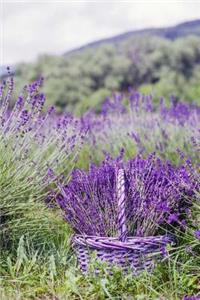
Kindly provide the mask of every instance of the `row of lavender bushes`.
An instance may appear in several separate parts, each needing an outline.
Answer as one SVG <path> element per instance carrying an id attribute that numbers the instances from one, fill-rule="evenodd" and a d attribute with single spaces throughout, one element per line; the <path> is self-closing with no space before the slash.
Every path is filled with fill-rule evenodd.
<path id="1" fill-rule="evenodd" d="M 109 153 L 113 155 L 117 155 L 122 147 L 125 151 L 125 158 L 131 158 L 138 153 L 146 155 L 155 151 L 161 158 L 170 160 L 174 163 L 179 164 L 181 155 L 189 158 L 195 163 L 199 163 L 200 133 L 199 129 L 200 125 L 200 110 L 199 106 L 194 105 L 182 102 L 176 102 L 175 98 L 171 97 L 170 105 L 165 104 L 165 100 L 161 98 L 160 103 L 156 105 L 153 100 L 152 96 L 144 95 L 134 91 L 130 91 L 128 95 L 116 94 L 110 100 L 109 98 L 103 103 L 101 114 L 97 117 L 92 110 L 82 116 L 82 123 L 88 127 L 89 133 L 85 153 L 81 154 L 86 156 L 89 152 L 89 156 L 94 162 L 99 162 L 103 159 L 104 153 Z"/>

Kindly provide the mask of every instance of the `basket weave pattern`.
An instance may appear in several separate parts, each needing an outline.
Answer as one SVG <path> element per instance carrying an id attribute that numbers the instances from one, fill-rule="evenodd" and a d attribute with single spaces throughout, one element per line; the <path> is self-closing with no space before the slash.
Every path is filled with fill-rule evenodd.
<path id="1" fill-rule="evenodd" d="M 133 237 L 127 237 L 126 219 L 125 212 L 125 195 L 124 172 L 121 168 L 117 173 L 117 192 L 118 214 L 118 237 L 104 237 L 84 235 L 75 235 L 73 238 L 73 246 L 77 255 L 81 269 L 85 274 L 88 270 L 91 254 L 94 250 L 95 251 L 97 258 L 111 266 L 116 265 L 125 270 L 131 269 L 134 274 L 136 274 L 145 269 L 149 270 L 153 267 L 155 259 L 159 260 L 163 248 L 170 242 L 170 238 L 166 236 Z"/>

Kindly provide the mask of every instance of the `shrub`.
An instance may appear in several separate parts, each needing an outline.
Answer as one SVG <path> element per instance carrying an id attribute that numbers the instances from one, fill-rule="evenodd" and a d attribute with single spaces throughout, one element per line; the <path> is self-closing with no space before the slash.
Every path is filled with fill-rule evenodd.
<path id="1" fill-rule="evenodd" d="M 53 185 L 56 178 L 62 176 L 62 174 L 68 175 L 74 165 L 82 140 L 84 133 L 78 121 L 69 115 L 62 115 L 60 118 L 55 112 L 52 106 L 44 113 L 45 94 L 38 92 L 43 82 L 42 78 L 24 87 L 15 104 L 12 110 L 10 105 L 14 88 L 14 79 L 9 76 L 7 80 L 2 82 L 0 89 L 0 153 L 1 151 L 0 163 L 0 230 L 4 237 L 2 240 L 4 244 L 13 238 L 10 230 L 15 229 L 15 234 L 22 234 L 28 231 L 32 236 L 35 231 L 40 233 L 45 232 L 51 222 L 47 222 L 47 217 L 46 208 L 43 202 L 47 197 L 50 189 Z M 37 214 L 37 219 L 33 214 Z M 40 227 L 36 221 L 39 221 Z"/>

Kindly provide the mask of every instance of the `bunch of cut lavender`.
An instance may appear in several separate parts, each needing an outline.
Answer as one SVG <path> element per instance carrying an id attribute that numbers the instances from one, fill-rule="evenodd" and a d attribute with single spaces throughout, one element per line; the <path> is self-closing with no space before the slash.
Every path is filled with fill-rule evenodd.
<path id="1" fill-rule="evenodd" d="M 159 227 L 163 227 L 164 224 L 178 225 L 183 228 L 186 226 L 186 218 L 191 206 L 191 202 L 190 197 L 193 196 L 198 184 L 191 172 L 192 165 L 188 166 L 184 165 L 175 168 L 169 161 L 165 162 L 153 154 L 150 154 L 147 159 L 143 159 L 139 156 L 132 160 L 128 161 L 125 167 L 126 171 L 127 181 L 126 195 L 127 199 L 127 220 L 130 233 L 138 236 L 151 235 L 155 234 Z"/>
<path id="2" fill-rule="evenodd" d="M 117 214 L 116 192 L 115 194 L 116 187 L 115 168 L 109 161 L 104 161 L 100 166 L 90 165 L 89 172 L 79 169 L 75 169 L 72 173 L 72 178 L 67 186 L 60 186 L 61 194 L 56 198 L 60 206 L 64 211 L 65 215 L 65 220 L 78 232 L 94 235 L 114 235 L 116 230 Z"/>
<path id="3" fill-rule="evenodd" d="M 154 155 L 150 155 L 147 159 L 143 159 L 139 156 L 125 163 L 122 162 L 118 159 L 113 160 L 110 158 L 105 159 L 100 166 L 91 165 L 88 172 L 79 169 L 73 171 L 71 180 L 67 186 L 60 186 L 61 193 L 58 197 L 57 200 L 64 213 L 65 220 L 73 227 L 76 232 L 92 235 L 105 236 L 116 236 L 118 227 L 117 220 L 118 210 L 116 192 L 116 169 L 120 167 L 124 167 L 126 178 L 126 215 L 128 231 L 130 235 L 146 236 L 156 234 L 159 227 L 174 222 L 181 224 L 183 223 L 183 216 L 188 205 L 185 197 L 192 194 L 195 183 L 184 166 L 177 168 L 173 167 L 170 163 L 163 162 Z"/>

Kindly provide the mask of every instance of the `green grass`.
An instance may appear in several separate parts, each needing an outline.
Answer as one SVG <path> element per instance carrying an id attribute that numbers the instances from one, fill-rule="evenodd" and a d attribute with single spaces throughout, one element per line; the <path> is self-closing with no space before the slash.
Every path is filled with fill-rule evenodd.
<path id="1" fill-rule="evenodd" d="M 91 265 L 91 271 L 95 269 L 96 265 L 100 266 L 100 275 L 94 276 L 92 272 L 88 276 L 84 276 L 77 267 L 77 263 L 70 245 L 70 240 L 71 232 L 64 222 L 65 221 L 59 221 L 59 231 L 53 234 L 54 240 L 50 239 L 46 239 L 43 245 L 36 244 L 27 236 L 21 236 L 15 251 L 4 252 L 1 258 L 1 262 L 0 271 L 1 275 L 0 286 L 0 299 L 4 300 L 27 299 L 45 299 L 49 300 L 80 299 L 90 300 L 117 299 L 142 299 L 177 300 L 182 299 L 184 295 L 194 295 L 200 293 L 200 264 L 199 241 L 194 238 L 193 234 L 193 230 L 189 229 L 180 240 L 181 246 L 172 248 L 169 253 L 169 257 L 165 259 L 149 274 L 145 272 L 136 277 L 129 273 L 125 275 L 117 268 L 113 268 L 113 276 L 109 275 L 104 266 L 96 262 Z M 57 215 L 50 217 L 55 219 L 58 223 Z M 187 245 L 191 248 L 185 251 Z"/>
<path id="2" fill-rule="evenodd" d="M 4 299 L 3 295 L 9 299 L 102 299 L 160 299 L 173 300 L 180 299 L 187 294 L 193 295 L 199 293 L 198 280 L 198 275 L 189 273 L 191 260 L 182 265 L 178 265 L 176 257 L 158 266 L 152 274 L 143 273 L 139 277 L 135 278 L 130 274 L 124 276 L 119 270 L 115 270 L 114 274 L 112 277 L 104 271 L 98 276 L 90 276 L 86 277 L 81 274 L 75 266 L 75 262 L 72 255 L 66 250 L 58 254 L 40 257 L 37 252 L 29 257 L 22 252 L 14 262 L 8 257 L 5 263 L 7 271 L 3 275 L 1 285 L 1 299 Z"/>

